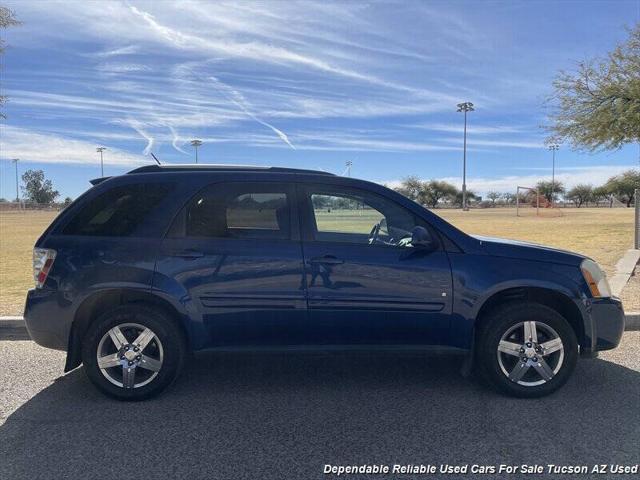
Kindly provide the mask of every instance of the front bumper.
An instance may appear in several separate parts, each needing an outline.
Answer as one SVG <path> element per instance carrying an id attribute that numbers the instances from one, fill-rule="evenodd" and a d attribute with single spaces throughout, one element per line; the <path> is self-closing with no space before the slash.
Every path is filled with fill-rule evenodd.
<path id="1" fill-rule="evenodd" d="M 32 340 L 44 347 L 53 349 L 66 351 L 68 347 L 69 335 L 71 325 L 71 321 L 67 320 L 68 315 L 59 303 L 57 292 L 49 289 L 44 288 L 42 289 L 32 289 L 28 291 L 25 304 L 24 317 L 27 330 Z"/>
<path id="2" fill-rule="evenodd" d="M 591 325 L 590 340 L 591 348 L 584 352 L 587 356 L 590 354 L 595 355 L 596 351 L 609 350 L 618 346 L 624 331 L 625 323 L 625 317 L 622 303 L 617 297 L 592 299 L 587 312 Z"/>

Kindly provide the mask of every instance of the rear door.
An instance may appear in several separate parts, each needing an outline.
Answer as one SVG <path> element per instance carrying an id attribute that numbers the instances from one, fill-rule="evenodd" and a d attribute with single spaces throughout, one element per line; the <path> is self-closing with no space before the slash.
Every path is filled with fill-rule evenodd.
<path id="1" fill-rule="evenodd" d="M 340 344 L 441 344 L 447 341 L 452 302 L 452 281 L 449 261 L 436 233 L 423 220 L 392 200 L 367 190 L 329 184 L 300 184 L 299 191 L 303 224 L 303 248 L 310 320 L 316 342 Z M 409 243 L 414 226 L 422 226 L 428 229 L 436 246 L 433 250 L 416 248 Z"/>
<path id="2" fill-rule="evenodd" d="M 176 291 L 192 312 L 194 334 L 201 347 L 245 345 L 274 345 L 299 343 L 306 318 L 306 303 L 303 285 L 303 270 L 299 226 L 292 184 L 265 181 L 261 182 L 229 182 L 212 184 L 194 196 L 178 215 L 162 245 L 162 254 L 157 264 L 158 282 L 164 282 Z"/>

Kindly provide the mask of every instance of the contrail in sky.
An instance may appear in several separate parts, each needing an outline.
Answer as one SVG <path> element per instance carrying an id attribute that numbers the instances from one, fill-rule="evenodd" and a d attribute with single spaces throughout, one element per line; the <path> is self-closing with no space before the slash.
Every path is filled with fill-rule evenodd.
<path id="1" fill-rule="evenodd" d="M 177 132 L 173 126 L 169 125 L 168 126 L 168 127 L 171 132 L 173 137 L 172 142 L 172 144 L 173 148 L 182 153 L 188 155 L 188 152 L 185 151 L 178 145 L 179 139 Z"/>
<path id="2" fill-rule="evenodd" d="M 280 139 L 293 149 L 296 150 L 295 146 L 290 141 L 284 132 L 270 124 L 262 120 L 252 113 L 247 107 L 248 103 L 242 94 L 226 84 L 222 82 L 215 77 L 210 77 L 217 85 L 226 91 L 230 100 L 247 115 L 254 120 L 264 126 L 270 129 L 277 134 Z"/>
<path id="3" fill-rule="evenodd" d="M 146 139 L 148 143 L 143 151 L 143 155 L 148 155 L 151 151 L 154 145 L 155 141 L 153 137 L 148 134 L 141 128 L 140 123 L 132 119 L 128 119 L 127 121 L 131 127 L 139 134 Z"/>

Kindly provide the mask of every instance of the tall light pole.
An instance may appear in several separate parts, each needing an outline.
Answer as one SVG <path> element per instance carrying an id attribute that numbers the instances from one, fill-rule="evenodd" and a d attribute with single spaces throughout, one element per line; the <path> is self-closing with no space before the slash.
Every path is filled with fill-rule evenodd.
<path id="1" fill-rule="evenodd" d="M 350 161 L 346 161 L 347 172 L 347 176 L 350 177 L 351 175 L 351 168 L 353 164 L 353 162 L 349 160 Z"/>
<path id="2" fill-rule="evenodd" d="M 104 177 L 103 157 L 103 151 L 107 150 L 107 148 L 105 147 L 98 147 L 97 146 L 96 151 L 100 153 L 101 169 L 101 176 Z"/>
<path id="3" fill-rule="evenodd" d="M 195 159 L 196 165 L 198 162 L 198 147 L 202 145 L 204 143 L 196 138 L 189 143 L 195 148 Z"/>
<path id="4" fill-rule="evenodd" d="M 553 208 L 555 196 L 555 161 L 556 151 L 560 148 L 558 144 L 552 144 L 548 147 L 552 152 L 552 171 L 551 194 L 551 205 Z"/>
<path id="5" fill-rule="evenodd" d="M 16 158 L 11 161 L 14 163 L 15 167 L 15 172 L 16 192 L 16 202 L 19 203 L 19 194 L 18 175 L 18 164 L 19 160 L 20 159 Z"/>
<path id="6" fill-rule="evenodd" d="M 463 173 L 462 196 L 463 194 L 462 205 L 463 211 L 468 211 L 467 201 L 466 182 L 466 147 L 467 125 L 467 112 L 474 111 L 474 107 L 473 103 L 467 101 L 462 103 L 457 104 L 457 112 L 464 112 L 464 133 L 463 156 Z"/>

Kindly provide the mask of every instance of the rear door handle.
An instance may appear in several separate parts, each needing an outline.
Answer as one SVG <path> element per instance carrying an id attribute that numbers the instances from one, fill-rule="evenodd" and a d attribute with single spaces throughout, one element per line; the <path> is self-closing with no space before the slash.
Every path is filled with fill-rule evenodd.
<path id="1" fill-rule="evenodd" d="M 204 253 L 199 251 L 186 249 L 188 250 L 183 250 L 171 252 L 170 255 L 176 257 L 184 258 L 187 259 L 192 259 L 204 257 Z"/>
<path id="2" fill-rule="evenodd" d="M 308 264 L 323 264 L 334 265 L 343 264 L 344 262 L 343 260 L 336 257 L 332 255 L 325 255 L 323 256 L 313 257 L 308 260 Z"/>

